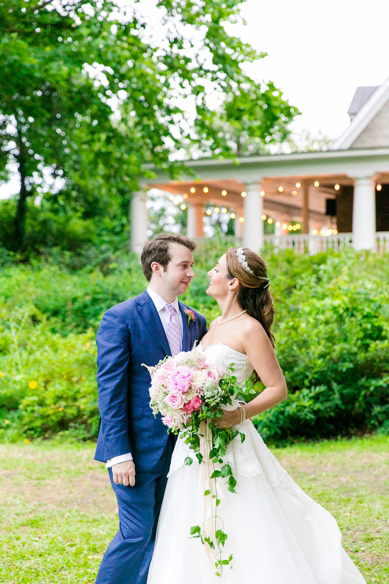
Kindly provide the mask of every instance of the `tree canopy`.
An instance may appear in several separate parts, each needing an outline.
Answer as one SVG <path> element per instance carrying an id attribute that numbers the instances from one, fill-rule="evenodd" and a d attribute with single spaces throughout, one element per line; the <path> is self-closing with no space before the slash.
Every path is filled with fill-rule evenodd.
<path id="1" fill-rule="evenodd" d="M 86 0 L 0 0 L 0 180 L 7 180 L 7 168 L 16 168 L 20 178 L 20 191 L 16 202 L 14 227 L 9 242 L 10 248 L 19 249 L 23 245 L 26 215 L 29 203 L 39 197 L 43 208 L 55 209 L 57 214 L 75 212 L 84 219 L 126 214 L 131 192 L 137 188 L 139 177 L 148 176 L 143 167 L 146 161 L 165 168 L 176 177 L 183 165 L 176 153 L 193 150 L 227 157 L 236 151 L 220 126 L 220 121 L 238 127 L 265 143 L 286 135 L 287 124 L 298 111 L 282 99 L 282 93 L 271 84 L 258 84 L 246 74 L 243 65 L 264 57 L 238 38 L 226 32 L 225 24 L 239 21 L 239 0 L 155 0 L 145 14 L 145 1 L 101 0 L 91 3 Z"/>

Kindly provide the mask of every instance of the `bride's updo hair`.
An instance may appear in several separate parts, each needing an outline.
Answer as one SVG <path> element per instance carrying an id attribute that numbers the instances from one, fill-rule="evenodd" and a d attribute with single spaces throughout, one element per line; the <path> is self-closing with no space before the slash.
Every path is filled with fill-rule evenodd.
<path id="1" fill-rule="evenodd" d="M 247 311 L 248 314 L 260 322 L 264 329 L 272 345 L 274 346 L 274 337 L 271 331 L 274 315 L 274 307 L 273 300 L 269 291 L 269 282 L 266 265 L 263 259 L 251 250 L 247 248 L 229 248 L 226 255 L 228 272 L 228 279 L 238 278 L 240 284 L 237 294 L 237 302 L 242 309 Z"/>

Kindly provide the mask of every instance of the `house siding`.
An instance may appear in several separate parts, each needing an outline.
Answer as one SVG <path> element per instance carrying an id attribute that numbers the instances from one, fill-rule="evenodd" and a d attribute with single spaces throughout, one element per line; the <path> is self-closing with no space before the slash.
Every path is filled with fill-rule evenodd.
<path id="1" fill-rule="evenodd" d="M 350 149 L 361 148 L 376 148 L 389 146 L 389 100 L 381 109 L 353 143 L 350 147 Z"/>

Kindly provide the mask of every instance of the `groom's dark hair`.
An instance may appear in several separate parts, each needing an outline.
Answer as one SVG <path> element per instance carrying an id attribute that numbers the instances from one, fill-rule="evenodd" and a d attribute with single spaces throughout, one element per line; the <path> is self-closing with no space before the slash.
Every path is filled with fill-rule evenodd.
<path id="1" fill-rule="evenodd" d="M 196 243 L 189 238 L 178 234 L 160 234 L 155 237 L 144 245 L 141 256 L 142 269 L 147 280 L 150 281 L 152 276 L 151 264 L 154 262 L 158 262 L 165 270 L 171 259 L 170 252 L 170 247 L 172 243 L 176 243 L 186 247 L 193 252 L 196 247 Z"/>

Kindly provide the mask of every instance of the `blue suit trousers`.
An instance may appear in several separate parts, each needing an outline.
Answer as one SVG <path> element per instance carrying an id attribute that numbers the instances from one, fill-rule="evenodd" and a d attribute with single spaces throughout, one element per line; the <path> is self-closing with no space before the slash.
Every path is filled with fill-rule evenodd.
<path id="1" fill-rule="evenodd" d="M 136 481 L 134 487 L 117 485 L 113 482 L 113 474 L 111 468 L 109 471 L 112 487 L 117 498 L 119 519 L 119 530 L 109 546 L 103 558 L 95 584 L 146 584 L 148 571 L 152 556 L 158 519 L 167 481 L 167 475 L 169 468 L 174 444 L 173 435 L 169 437 L 163 456 L 154 470 L 145 472 L 136 472 Z"/>

